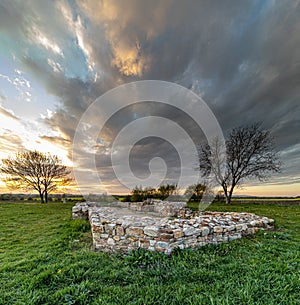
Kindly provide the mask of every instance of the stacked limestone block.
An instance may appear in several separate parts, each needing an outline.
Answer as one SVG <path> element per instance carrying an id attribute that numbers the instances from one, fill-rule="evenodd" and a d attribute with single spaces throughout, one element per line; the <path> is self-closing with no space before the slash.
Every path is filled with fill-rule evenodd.
<path id="1" fill-rule="evenodd" d="M 101 208 L 89 209 L 89 219 L 91 224 L 93 239 L 93 246 L 96 251 L 107 251 L 112 252 L 119 251 L 126 252 L 136 249 L 141 248 L 170 254 L 174 248 L 197 248 L 209 244 L 216 244 L 241 238 L 243 236 L 256 233 L 260 229 L 265 230 L 273 229 L 275 222 L 271 219 L 248 213 L 231 213 L 209 212 L 196 215 L 190 219 L 148 216 L 144 214 L 135 213 L 130 215 L 124 213 L 124 210 L 120 215 L 120 208 L 103 207 Z"/>

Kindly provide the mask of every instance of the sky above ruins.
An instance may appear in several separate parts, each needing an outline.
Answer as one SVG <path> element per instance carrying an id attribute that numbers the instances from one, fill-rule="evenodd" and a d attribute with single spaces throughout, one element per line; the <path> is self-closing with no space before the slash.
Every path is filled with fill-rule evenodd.
<path id="1" fill-rule="evenodd" d="M 248 181 L 237 193 L 241 194 L 275 196 L 280 195 L 292 196 L 300 195 L 300 36 L 300 1 L 251 0 L 247 1 L 174 1 L 170 0 L 150 1 L 116 1 L 112 0 L 54 1 L 21 1 L 1 0 L 0 8 L 0 157 L 4 158 L 23 149 L 34 149 L 57 154 L 67 166 L 72 166 L 72 142 L 78 122 L 88 107 L 97 98 L 109 90 L 126 83 L 142 80 L 160 80 L 176 83 L 191 90 L 202 98 L 213 112 L 225 134 L 234 127 L 255 122 L 262 122 L 263 127 L 271 130 L 283 164 L 282 171 L 270 178 L 268 182 Z M 151 115 L 165 117 L 181 125 L 193 139 L 201 138 L 188 116 L 174 108 L 149 102 L 128 107 L 108 118 L 107 124 L 102 131 L 95 155 L 101 171 L 102 190 L 113 193 L 126 192 L 120 185 L 111 167 L 109 148 L 122 128 L 136 119 Z M 174 147 L 162 139 L 147 137 L 132 147 L 132 172 L 141 177 L 148 174 L 150 161 L 157 157 L 164 158 L 168 174 L 177 173 L 180 159 Z M 89 168 L 80 163 L 81 171 L 89 173 Z M 91 191 L 100 183 L 96 182 L 89 185 Z M 87 147 L 75 147 L 79 152 Z M 0 186 L 4 192 L 6 186 L 1 182 Z M 122 158 L 122 146 L 118 151 Z"/>

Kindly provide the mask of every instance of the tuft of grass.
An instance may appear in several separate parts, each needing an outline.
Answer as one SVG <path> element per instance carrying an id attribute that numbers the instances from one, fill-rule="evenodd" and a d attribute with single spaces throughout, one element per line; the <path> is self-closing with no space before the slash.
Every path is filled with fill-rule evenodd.
<path id="1" fill-rule="evenodd" d="M 73 232 L 83 232 L 81 233 L 89 232 L 91 228 L 90 226 L 90 222 L 88 220 L 82 219 L 75 219 L 77 220 L 73 220 L 70 224 L 70 226 Z"/>
<path id="2" fill-rule="evenodd" d="M 247 238 L 216 246 L 212 245 L 195 250 L 177 250 L 169 257 L 159 253 L 152 253 L 140 249 L 126 255 L 102 253 L 94 253 L 91 249 L 92 240 L 88 221 L 82 220 L 71 220 L 71 204 L 53 203 L 48 204 L 0 203 L 1 226 L 0 235 L 0 304 L 22 304 L 31 305 L 44 304 L 205 304 L 299 304 L 300 275 L 299 242 L 299 206 L 266 205 L 253 203 L 239 205 L 234 203 L 230 206 L 220 203 L 213 203 L 208 210 L 221 211 L 239 211 L 250 212 L 274 218 L 276 222 L 276 230 L 272 232 L 260 232 L 255 237 Z"/>

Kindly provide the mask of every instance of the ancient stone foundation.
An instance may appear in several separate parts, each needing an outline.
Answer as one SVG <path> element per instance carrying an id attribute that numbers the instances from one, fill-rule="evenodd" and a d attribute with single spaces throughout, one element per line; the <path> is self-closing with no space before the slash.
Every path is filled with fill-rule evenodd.
<path id="1" fill-rule="evenodd" d="M 93 248 L 97 251 L 107 251 L 111 252 L 118 251 L 126 252 L 140 248 L 155 251 L 163 252 L 169 254 L 176 248 L 197 248 L 209 244 L 216 244 L 241 238 L 243 236 L 255 234 L 259 230 L 269 230 L 274 228 L 274 220 L 264 217 L 249 213 L 221 212 L 206 212 L 202 213 L 194 212 L 186 208 L 186 204 L 182 202 L 149 201 L 141 203 L 113 203 L 108 206 L 99 206 L 99 203 L 79 203 L 74 206 L 72 212 L 74 219 L 83 218 L 90 220 L 93 239 Z"/>

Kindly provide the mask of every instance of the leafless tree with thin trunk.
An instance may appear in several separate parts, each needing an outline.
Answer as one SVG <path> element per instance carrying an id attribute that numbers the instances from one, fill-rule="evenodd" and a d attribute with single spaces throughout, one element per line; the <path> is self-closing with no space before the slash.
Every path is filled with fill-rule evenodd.
<path id="1" fill-rule="evenodd" d="M 226 141 L 225 148 L 219 139 L 215 139 L 212 143 L 200 146 L 199 151 L 199 169 L 202 173 L 202 176 L 215 181 L 223 189 L 227 205 L 231 202 L 232 195 L 235 187 L 240 185 L 250 178 L 256 178 L 262 181 L 269 177 L 271 173 L 280 171 L 281 164 L 279 157 L 273 146 L 273 139 L 269 130 L 263 130 L 258 122 L 254 124 L 240 127 L 232 129 Z"/>
<path id="2" fill-rule="evenodd" d="M 2 159 L 2 164 L 0 167 L 0 172 L 7 175 L 4 180 L 8 188 L 12 189 L 33 190 L 37 191 L 39 194 L 41 203 L 48 202 L 48 194 L 53 191 L 62 186 L 68 185 L 71 181 L 70 175 L 70 171 L 61 161 L 57 156 L 36 151 L 31 151 L 19 152 L 13 157 Z"/>

